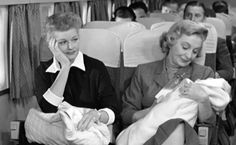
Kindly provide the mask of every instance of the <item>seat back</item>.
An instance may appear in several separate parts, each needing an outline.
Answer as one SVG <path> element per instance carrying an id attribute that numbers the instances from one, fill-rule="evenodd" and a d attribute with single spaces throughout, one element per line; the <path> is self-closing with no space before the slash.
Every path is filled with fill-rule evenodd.
<path id="1" fill-rule="evenodd" d="M 169 29 L 174 23 L 175 22 L 166 21 L 168 22 L 162 22 L 153 24 L 150 29 L 153 30 L 160 32 L 160 33 L 167 32 Z"/>
<path id="2" fill-rule="evenodd" d="M 121 40 L 122 44 L 121 49 L 122 52 L 124 47 L 123 45 L 125 40 L 128 36 L 129 36 L 138 32 L 146 29 L 145 26 L 137 22 L 123 22 L 125 23 L 108 28 L 108 30 L 112 32 L 118 36 Z"/>
<path id="3" fill-rule="evenodd" d="M 112 86 L 114 87 L 118 101 L 117 103 L 120 108 L 118 109 L 121 109 L 120 90 L 120 57 L 121 41 L 119 37 L 117 35 L 110 31 L 106 29 L 80 29 L 80 49 L 83 53 L 88 55 L 89 56 L 97 59 L 103 62 L 105 65 L 111 79 Z M 116 142 L 114 141 L 115 133 L 116 135 L 120 128 L 115 126 L 119 126 L 119 121 L 114 124 L 108 129 L 111 131 L 112 137 L 111 142 Z"/>
<path id="4" fill-rule="evenodd" d="M 233 34 L 232 33 L 232 20 L 231 16 L 224 13 L 216 13 L 216 18 L 217 18 L 221 19 L 224 23 L 226 27 L 226 36 Z"/>
<path id="5" fill-rule="evenodd" d="M 175 14 L 167 13 L 152 13 L 151 12 L 150 17 L 157 17 L 165 20 L 166 21 L 177 21 L 182 19 L 179 15 Z"/>
<path id="6" fill-rule="evenodd" d="M 124 66 L 127 67 L 135 67 L 140 64 L 151 62 L 158 60 L 163 59 L 165 55 L 160 48 L 159 41 L 159 37 L 160 37 L 162 33 L 157 32 L 159 31 L 151 30 L 144 30 L 129 36 L 125 39 L 124 46 L 124 54 L 123 52 L 124 58 Z"/>
<path id="7" fill-rule="evenodd" d="M 119 76 L 120 74 L 119 83 L 119 96 L 118 96 L 121 101 L 122 94 L 123 96 L 124 88 L 125 84 L 123 83 L 124 77 L 124 66 L 123 51 L 125 46 L 123 45 L 126 43 L 124 43 L 128 37 L 143 30 L 146 30 L 145 26 L 139 23 L 135 22 L 124 22 L 123 24 L 117 25 L 113 27 L 108 28 L 108 30 L 112 31 L 114 33 L 120 38 L 121 42 L 121 52 L 120 67 L 120 71 Z"/>
<path id="8" fill-rule="evenodd" d="M 79 34 L 80 32 L 80 49 L 83 53 L 88 55 L 89 56 L 97 59 L 103 62 L 105 65 L 107 69 L 111 79 L 112 84 L 116 92 L 118 99 L 120 99 L 119 96 L 120 91 L 119 87 L 120 77 L 120 54 L 121 42 L 119 37 L 110 31 L 105 29 L 80 29 Z"/>
<path id="9" fill-rule="evenodd" d="M 202 52 L 200 57 L 196 59 L 196 63 L 203 65 L 210 66 L 215 72 L 216 70 L 216 59 L 217 43 L 218 42 L 217 31 L 216 29 L 212 24 L 208 23 L 203 23 L 208 30 L 208 35 L 206 39 L 203 44 Z"/>
<path id="10" fill-rule="evenodd" d="M 162 33 L 167 31 L 174 22 L 159 22 L 161 23 L 156 23 L 151 26 L 150 30 L 142 30 L 138 32 L 128 36 L 125 40 L 124 45 L 123 58 L 123 63 L 120 64 L 124 66 L 125 67 L 121 68 L 121 94 L 123 94 L 126 89 L 130 84 L 132 77 L 137 66 L 137 65 L 163 59 L 165 55 L 160 49 L 159 38 L 162 34 Z M 156 27 L 162 27 L 159 29 L 155 29 L 155 25 L 159 25 Z"/>
<path id="11" fill-rule="evenodd" d="M 107 21 L 90 21 L 92 22 L 88 22 L 82 27 L 88 29 L 92 28 L 99 29 L 99 28 L 102 29 L 106 29 L 120 24 L 124 22 Z"/>
<path id="12" fill-rule="evenodd" d="M 135 19 L 138 20 L 136 21 L 142 24 L 148 29 L 150 29 L 151 25 L 153 25 L 155 23 L 166 21 L 162 18 L 156 17 L 145 17 L 143 18 L 139 18 Z"/>
<path id="13" fill-rule="evenodd" d="M 121 45 L 119 37 L 110 31 L 105 29 L 80 29 L 79 33 L 80 37 L 80 49 L 83 53 L 88 55 L 101 61 L 107 66 L 114 67 L 119 67 L 120 53 L 120 47 Z M 112 42 L 113 43 L 108 43 L 108 42 Z"/>
<path id="14" fill-rule="evenodd" d="M 133 75 L 135 70 L 138 65 L 163 59 L 165 55 L 160 48 L 159 42 L 159 38 L 162 34 L 152 30 L 143 30 L 141 31 L 133 34 L 127 37 L 124 42 L 123 61 L 122 65 L 123 63 L 124 67 L 121 70 L 121 94 L 125 93 L 124 92 L 130 84 Z"/>
<path id="15" fill-rule="evenodd" d="M 224 21 L 218 18 L 211 17 L 207 17 L 205 21 L 206 23 L 210 23 L 211 24 L 215 27 L 217 32 L 217 36 L 221 38 L 226 39 L 226 26 L 224 22 L 222 22 Z"/>

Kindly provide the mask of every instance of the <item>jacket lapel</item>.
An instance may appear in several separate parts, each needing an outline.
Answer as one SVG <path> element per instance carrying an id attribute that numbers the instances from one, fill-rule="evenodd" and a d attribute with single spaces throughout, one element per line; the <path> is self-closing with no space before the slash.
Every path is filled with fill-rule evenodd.
<path id="1" fill-rule="evenodd" d="M 165 59 L 161 60 L 163 61 L 158 61 L 159 64 L 155 65 L 157 66 L 155 71 L 154 80 L 157 84 L 163 87 L 166 85 L 169 80 L 168 77 L 167 72 L 166 72 L 164 63 Z"/>

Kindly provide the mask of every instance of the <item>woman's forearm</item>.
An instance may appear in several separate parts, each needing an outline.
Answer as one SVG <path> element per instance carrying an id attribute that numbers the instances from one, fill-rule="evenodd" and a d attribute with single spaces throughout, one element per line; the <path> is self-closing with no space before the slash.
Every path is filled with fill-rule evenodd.
<path id="1" fill-rule="evenodd" d="M 199 114 L 198 112 L 198 117 L 200 122 L 204 122 L 210 118 L 213 114 L 214 113 L 211 106 L 209 99 L 203 102 L 200 102 L 198 108 Z"/>
<path id="2" fill-rule="evenodd" d="M 65 88 L 69 73 L 70 67 L 71 66 L 63 66 L 54 82 L 50 88 L 50 91 L 54 93 L 55 95 L 59 97 L 63 97 L 64 92 Z"/>

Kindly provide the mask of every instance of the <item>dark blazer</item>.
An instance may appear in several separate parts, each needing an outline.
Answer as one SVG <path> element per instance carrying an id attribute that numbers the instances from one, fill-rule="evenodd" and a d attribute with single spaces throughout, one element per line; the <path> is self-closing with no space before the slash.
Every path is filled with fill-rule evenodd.
<path id="1" fill-rule="evenodd" d="M 226 42 L 226 40 L 221 38 L 218 38 L 217 46 L 216 59 L 216 72 L 218 72 L 220 76 L 226 80 L 230 81 L 233 77 L 233 67 L 232 62 L 230 56 L 230 55 Z"/>
<path id="2" fill-rule="evenodd" d="M 132 122 L 132 117 L 135 112 L 149 107 L 151 106 L 154 100 L 156 94 L 166 85 L 169 80 L 168 75 L 165 68 L 165 59 L 163 60 L 154 62 L 140 65 L 137 68 L 133 77 L 130 85 L 125 92 L 122 98 L 122 105 L 123 109 L 121 115 L 123 122 L 124 126 L 130 125 Z M 205 79 L 210 77 L 214 77 L 214 73 L 212 69 L 210 67 L 198 65 L 198 64 L 193 63 L 188 66 L 179 70 L 176 74 L 176 76 L 180 75 L 185 74 L 184 77 L 187 78 L 192 79 L 190 80 L 194 81 L 197 79 Z"/>
<path id="3" fill-rule="evenodd" d="M 233 77 L 233 67 L 228 48 L 226 44 L 226 40 L 218 37 L 217 41 L 217 45 L 216 54 L 207 54 L 206 56 L 205 65 L 208 66 L 209 66 L 220 75 L 220 77 L 224 78 L 225 80 L 230 81 Z"/>

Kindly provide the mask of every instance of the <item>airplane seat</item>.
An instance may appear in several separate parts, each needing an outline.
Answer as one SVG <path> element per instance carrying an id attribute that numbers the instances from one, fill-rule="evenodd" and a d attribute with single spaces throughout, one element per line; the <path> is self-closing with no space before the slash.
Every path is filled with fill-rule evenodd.
<path id="1" fill-rule="evenodd" d="M 103 62 L 106 66 L 115 67 L 119 67 L 120 51 L 120 45 L 121 45 L 119 37 L 118 37 L 112 32 L 106 29 L 80 29 L 79 33 L 80 37 L 80 41 L 79 46 L 80 44 L 80 49 L 83 53 L 95 58 Z M 113 43 L 108 43 L 108 42 L 112 42 Z"/>
<path id="2" fill-rule="evenodd" d="M 124 45 L 123 58 L 123 63 L 122 65 L 124 66 L 121 72 L 121 84 L 123 84 L 121 90 L 123 90 L 123 91 L 122 95 L 126 89 L 129 85 L 131 81 L 131 79 L 135 70 L 138 65 L 163 59 L 165 55 L 161 50 L 159 45 L 159 41 L 158 41 L 161 34 L 155 31 L 149 30 L 144 30 L 129 36 L 125 39 Z"/>
<path id="3" fill-rule="evenodd" d="M 87 22 L 83 27 L 83 28 L 88 29 L 94 29 L 92 28 L 99 29 L 106 29 L 120 24 L 124 22 L 107 21 L 89 21 L 91 22 Z"/>
<path id="4" fill-rule="evenodd" d="M 164 13 L 156 12 L 152 12 L 154 13 L 150 13 L 150 17 L 155 17 L 163 19 L 166 21 L 170 21 L 173 22 L 174 20 L 174 22 L 178 21 L 182 19 L 178 14 Z"/>
<path id="5" fill-rule="evenodd" d="M 232 34 L 232 26 L 233 28 L 232 24 L 232 20 L 231 16 L 223 13 L 216 13 L 216 18 L 217 18 L 221 19 L 224 23 L 226 27 L 226 36 L 228 36 Z"/>
<path id="6" fill-rule="evenodd" d="M 121 106 L 120 91 L 120 71 L 121 45 L 121 41 L 119 37 L 111 31 L 107 29 L 80 29 L 80 48 L 83 53 L 89 56 L 97 59 L 103 62 L 105 65 L 111 79 L 111 82 L 115 90 L 118 102 L 118 106 Z M 113 125 L 108 126 L 112 134 L 111 143 L 114 143 L 116 134 L 120 131 L 120 127 L 119 116 L 117 120 Z"/>
<path id="7" fill-rule="evenodd" d="M 124 22 L 120 24 L 112 27 L 108 28 L 108 30 L 113 32 L 114 33 L 121 39 L 122 43 L 122 45 L 123 45 L 125 39 L 128 37 L 128 36 L 143 30 L 147 28 L 144 25 L 137 22 Z M 122 46 L 121 51 L 123 50 L 123 47 L 124 46 Z"/>
<path id="8" fill-rule="evenodd" d="M 150 29 L 150 28 L 152 24 L 165 21 L 163 18 L 155 17 L 146 17 L 142 18 L 138 18 L 135 20 L 138 20 L 136 21 L 142 24 L 147 28 L 145 29 Z"/>
<path id="9" fill-rule="evenodd" d="M 209 66 L 214 70 L 212 71 L 216 71 L 216 53 L 218 37 L 217 36 L 218 33 L 216 29 L 213 24 L 207 23 L 203 23 L 208 30 L 208 35 L 205 41 L 204 42 L 203 47 L 202 51 L 203 50 L 200 58 L 196 60 L 199 64 L 203 64 L 207 66 Z"/>
<path id="10" fill-rule="evenodd" d="M 226 26 L 224 22 L 222 22 L 224 21 L 218 18 L 212 17 L 207 17 L 205 21 L 207 23 L 208 23 L 212 24 L 215 28 L 217 32 L 217 36 L 221 38 L 226 39 Z"/>
<path id="11" fill-rule="evenodd" d="M 232 38 L 233 26 L 233 20 L 231 16 L 227 14 L 223 13 L 216 13 L 216 17 L 222 20 L 224 23 L 226 27 L 226 43 L 230 53 L 231 57 L 231 61 L 234 62 L 234 56 L 233 58 L 234 50 L 232 42 Z"/>

